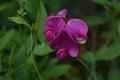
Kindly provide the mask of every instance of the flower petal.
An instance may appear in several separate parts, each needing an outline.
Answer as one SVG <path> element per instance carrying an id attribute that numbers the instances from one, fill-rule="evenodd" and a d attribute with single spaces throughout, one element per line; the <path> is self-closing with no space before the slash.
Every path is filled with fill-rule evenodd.
<path id="1" fill-rule="evenodd" d="M 69 20 L 67 24 L 73 31 L 77 31 L 79 29 L 83 30 L 85 34 L 86 33 L 88 32 L 88 28 L 87 25 L 83 20 L 79 19 L 72 19 L 70 20 Z"/>
<path id="2" fill-rule="evenodd" d="M 45 23 L 44 28 L 44 33 L 46 36 L 46 31 L 51 30 L 53 36 L 54 34 L 56 38 L 57 34 L 58 36 L 59 34 L 62 30 L 64 27 L 65 23 L 62 18 L 55 16 L 52 16 L 48 17 L 48 18 Z M 45 35 L 46 39 L 48 38 L 46 37 Z M 47 35 L 48 35 L 48 34 L 47 33 Z"/>
<path id="3" fill-rule="evenodd" d="M 64 9 L 60 11 L 59 11 L 56 16 L 61 16 L 59 17 L 65 18 L 66 16 L 67 11 L 68 10 Z"/>
<path id="4" fill-rule="evenodd" d="M 77 38 L 76 38 L 78 42 L 78 43 L 82 43 L 86 42 L 87 37 L 88 36 L 84 33 L 85 32 L 80 29 L 78 29 L 77 32 Z"/>
<path id="5" fill-rule="evenodd" d="M 48 41 L 52 41 L 55 37 L 55 35 L 52 30 L 48 30 L 44 32 L 45 34 L 46 40 Z"/>
<path id="6" fill-rule="evenodd" d="M 78 54 L 78 48 L 74 40 L 73 41 L 69 35 L 68 35 L 66 31 L 62 31 L 58 37 L 55 37 L 57 38 L 50 43 L 50 47 L 55 50 L 63 49 L 72 57 L 76 57 Z"/>
<path id="7" fill-rule="evenodd" d="M 68 43 L 70 44 L 66 47 L 67 49 L 68 54 L 72 57 L 77 57 L 77 56 L 79 52 L 78 50 L 79 50 L 77 46 L 73 41 L 72 43 Z"/>
<path id="8" fill-rule="evenodd" d="M 60 60 L 64 60 L 65 59 L 67 55 L 64 49 L 59 49 L 57 52 L 56 56 L 60 58 Z"/>
<path id="9" fill-rule="evenodd" d="M 86 35 L 88 31 L 88 29 L 87 25 L 83 20 L 77 19 L 72 19 L 68 21 L 67 25 L 66 29 L 67 28 L 66 30 L 70 37 L 74 40 L 81 40 L 79 41 L 86 40 L 87 39 L 87 35 Z"/>
<path id="10" fill-rule="evenodd" d="M 77 57 L 77 56 L 79 52 L 78 46 L 77 45 L 73 39 L 66 33 L 67 36 L 65 41 L 66 45 L 66 50 L 68 54 L 72 57 Z"/>
<path id="11" fill-rule="evenodd" d="M 65 47 L 64 48 L 66 37 L 66 36 L 62 30 L 61 33 L 51 42 L 50 43 L 50 47 L 55 50 L 62 49 L 60 48 L 64 49 Z"/>

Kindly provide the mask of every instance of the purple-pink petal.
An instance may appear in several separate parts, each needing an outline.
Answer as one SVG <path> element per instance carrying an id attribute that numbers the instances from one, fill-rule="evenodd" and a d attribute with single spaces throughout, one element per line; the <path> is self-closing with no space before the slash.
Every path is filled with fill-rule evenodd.
<path id="1" fill-rule="evenodd" d="M 65 49 L 65 46 L 66 34 L 63 34 L 66 32 L 61 31 L 61 33 L 51 42 L 50 43 L 50 47 L 55 50 L 61 49 L 61 48 Z"/>
<path id="2" fill-rule="evenodd" d="M 55 37 L 55 35 L 53 31 L 52 30 L 48 30 L 44 32 L 45 36 L 47 41 L 52 41 Z"/>
<path id="3" fill-rule="evenodd" d="M 87 33 L 88 31 L 88 26 L 87 25 L 83 20 L 79 19 L 71 19 L 67 22 L 67 26 L 68 25 L 70 29 L 73 29 L 71 30 L 75 32 L 79 29 L 80 29 L 84 31 L 84 33 Z"/>
<path id="4" fill-rule="evenodd" d="M 65 59 L 67 55 L 64 49 L 59 49 L 57 52 L 56 56 L 59 57 L 60 60 L 64 60 Z"/>
<path id="5" fill-rule="evenodd" d="M 79 51 L 78 47 L 75 41 L 66 33 L 66 40 L 65 38 L 66 43 L 65 41 L 66 46 L 66 50 L 68 54 L 72 57 L 76 57 L 78 55 Z"/>
<path id="6" fill-rule="evenodd" d="M 54 37 L 55 35 L 55 38 L 58 34 L 59 36 L 59 34 L 63 29 L 65 25 L 65 23 L 62 18 L 56 16 L 52 16 L 48 17 L 48 18 L 45 23 L 44 28 L 44 32 L 45 36 L 49 43 L 49 39 L 47 38 L 51 38 L 50 39 Z M 50 31 L 49 30 L 50 35 L 46 33 L 49 29 Z M 52 35 L 52 37 L 50 37 L 48 36 Z"/>
<path id="7" fill-rule="evenodd" d="M 77 31 L 77 38 L 76 38 L 78 41 L 82 41 L 87 39 L 87 35 L 83 30 L 79 29 Z"/>
<path id="8" fill-rule="evenodd" d="M 67 23 L 67 24 L 65 23 L 63 19 L 66 17 L 67 10 L 65 9 L 64 9 L 60 11 L 56 14 L 58 15 L 50 14 L 45 23 L 44 28 L 44 34 L 47 41 L 51 49 L 55 50 L 57 51 L 56 56 L 59 57 L 60 60 L 64 60 L 68 54 L 69 55 L 72 57 L 77 57 L 77 56 L 79 52 L 78 45 L 77 47 L 76 41 L 80 43 L 84 43 L 86 41 L 87 37 L 88 28 L 86 23 L 83 20 L 79 19 L 70 19 Z"/>
<path id="9" fill-rule="evenodd" d="M 66 16 L 67 11 L 68 10 L 64 9 L 60 11 L 59 11 L 56 16 L 61 16 L 59 17 L 65 18 Z"/>
<path id="10" fill-rule="evenodd" d="M 66 30 L 69 35 L 69 37 L 70 35 L 72 39 L 76 41 L 76 40 L 80 41 L 85 40 L 87 39 L 87 35 L 86 35 L 88 31 L 88 29 L 87 25 L 83 20 L 77 19 L 72 19 L 68 21 L 67 25 L 66 29 L 67 28 Z"/>
<path id="11" fill-rule="evenodd" d="M 64 49 L 66 52 L 67 53 L 72 57 L 76 57 L 78 54 L 78 48 L 75 42 L 75 41 L 72 40 L 70 36 L 65 32 L 67 31 L 62 31 L 58 37 L 55 37 L 57 38 L 50 43 L 50 47 L 55 50 Z"/>

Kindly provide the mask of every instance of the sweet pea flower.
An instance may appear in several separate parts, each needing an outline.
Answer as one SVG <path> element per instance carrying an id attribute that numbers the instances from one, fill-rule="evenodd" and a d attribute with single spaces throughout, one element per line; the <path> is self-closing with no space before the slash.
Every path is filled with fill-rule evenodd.
<path id="1" fill-rule="evenodd" d="M 67 9 L 64 9 L 60 11 L 56 14 L 58 15 L 50 14 L 50 15 L 47 19 L 44 25 L 44 34 L 47 42 L 51 49 L 55 50 L 57 51 L 56 56 L 60 58 L 60 60 L 64 60 L 68 54 L 69 55 L 72 57 L 77 57 L 77 56 L 79 52 L 78 45 L 77 47 L 77 42 L 81 44 L 85 42 L 87 38 L 87 35 L 88 29 L 87 25 L 83 20 L 79 19 L 70 19 L 66 24 L 64 20 L 66 16 L 67 11 L 65 10 Z"/>

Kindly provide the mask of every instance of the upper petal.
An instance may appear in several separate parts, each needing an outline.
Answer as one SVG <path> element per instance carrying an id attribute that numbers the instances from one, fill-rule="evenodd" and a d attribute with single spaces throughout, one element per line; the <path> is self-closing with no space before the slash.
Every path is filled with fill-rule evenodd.
<path id="1" fill-rule="evenodd" d="M 56 16 L 61 16 L 59 17 L 65 18 L 66 16 L 67 11 L 68 10 L 64 9 L 60 11 L 59 11 Z"/>
<path id="2" fill-rule="evenodd" d="M 88 31 L 88 29 L 87 25 L 83 20 L 77 19 L 72 19 L 68 21 L 67 25 L 66 29 L 67 28 L 66 30 L 69 35 L 73 40 L 78 40 L 76 39 L 83 40 L 87 39 L 87 35 L 86 35 Z"/>
<path id="3" fill-rule="evenodd" d="M 88 27 L 86 23 L 82 20 L 80 19 L 70 19 L 67 23 L 67 24 L 70 28 L 71 29 L 74 31 L 78 31 L 76 30 L 80 29 L 84 31 L 84 33 L 87 33 L 88 31 Z"/>
<path id="4" fill-rule="evenodd" d="M 65 25 L 65 23 L 62 18 L 55 16 L 51 16 L 50 18 L 49 16 L 44 25 L 44 33 L 47 40 L 47 38 L 46 34 L 48 30 L 50 33 L 50 30 L 53 36 L 54 34 L 56 38 L 57 34 L 58 36 L 60 32 L 61 32 Z M 47 33 L 47 35 L 48 35 L 48 34 Z"/>

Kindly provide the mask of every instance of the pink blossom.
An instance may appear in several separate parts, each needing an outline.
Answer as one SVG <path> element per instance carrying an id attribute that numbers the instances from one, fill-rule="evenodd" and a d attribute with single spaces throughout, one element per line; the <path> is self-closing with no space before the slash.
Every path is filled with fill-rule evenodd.
<path id="1" fill-rule="evenodd" d="M 83 20 L 79 19 L 71 19 L 66 23 L 65 24 L 64 18 L 66 17 L 66 13 L 67 13 L 66 9 L 64 9 L 60 11 L 56 14 L 58 15 L 50 14 L 50 15 L 47 19 L 44 26 L 44 34 L 47 42 L 51 49 L 56 50 L 57 52 L 56 56 L 60 58 L 60 60 L 64 60 L 68 54 L 69 55 L 72 57 L 77 57 L 77 56 L 79 52 L 78 46 L 77 46 L 76 42 L 81 43 L 85 42 L 87 38 L 87 35 L 88 29 L 87 25 Z"/>

